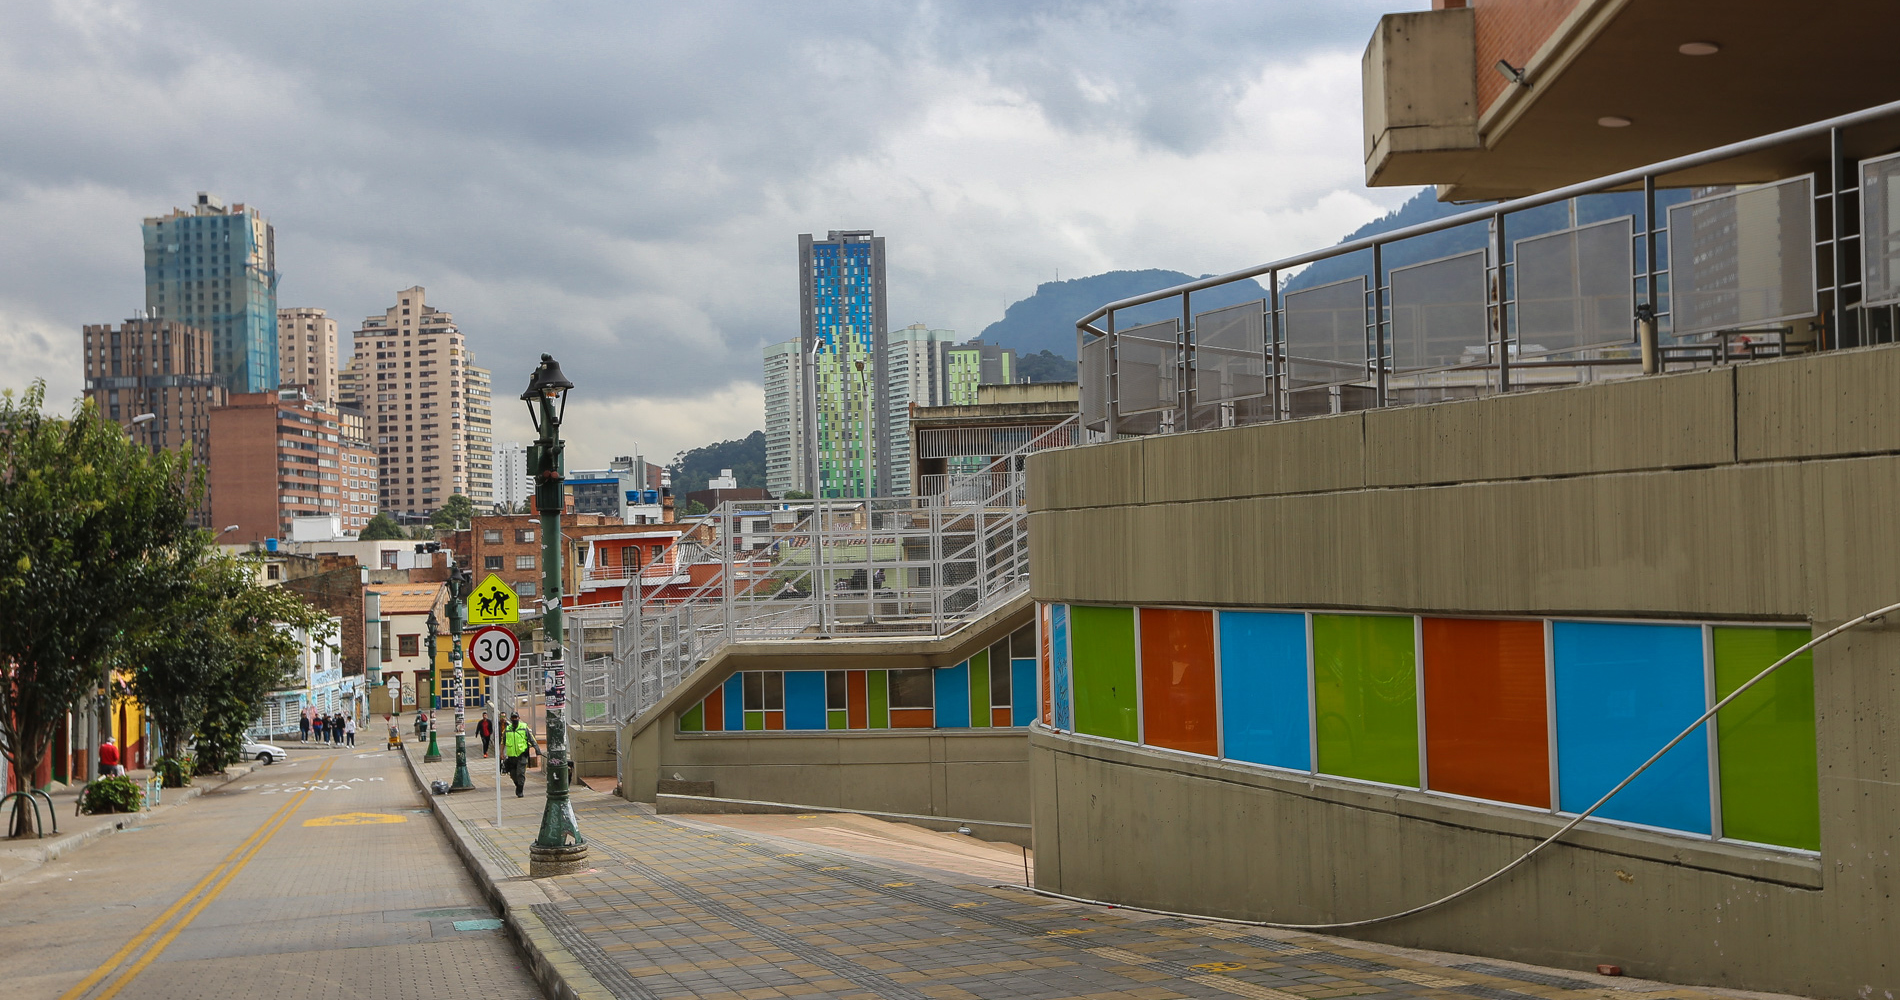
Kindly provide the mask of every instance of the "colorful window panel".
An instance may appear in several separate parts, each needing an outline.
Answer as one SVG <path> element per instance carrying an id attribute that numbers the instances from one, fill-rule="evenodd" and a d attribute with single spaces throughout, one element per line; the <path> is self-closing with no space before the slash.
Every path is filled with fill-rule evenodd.
<path id="1" fill-rule="evenodd" d="M 1423 684 L 1425 693 L 1427 782 L 1432 790 L 1541 808 L 1550 806 L 1549 727 L 1544 622 L 1425 617 L 1421 621 Z"/>
<path id="2" fill-rule="evenodd" d="M 1317 770 L 1322 773 L 1411 787 L 1419 785 L 1418 706 L 1413 617 L 1315 614 L 1311 617 Z"/>
<path id="3" fill-rule="evenodd" d="M 963 665 L 967 671 L 968 688 L 964 695 L 967 700 L 969 712 L 969 726 L 977 728 L 989 728 L 992 724 L 990 680 L 991 649 L 985 649 L 975 654 Z"/>
<path id="4" fill-rule="evenodd" d="M 1143 743 L 1209 756 L 1219 755 L 1213 619 L 1212 611 L 1144 608 L 1139 611 L 1140 675 Z"/>
<path id="5" fill-rule="evenodd" d="M 1135 616 L 1132 608 L 1077 606 L 1069 608 L 1075 732 L 1133 742 L 1138 740 Z"/>
<path id="6" fill-rule="evenodd" d="M 1728 838 L 1813 851 L 1820 850 L 1817 753 L 1812 653 L 1803 653 L 1721 710 L 1716 717 L 1722 832 Z M 1811 639 L 1809 629 L 1718 627 L 1710 628 L 1716 699 L 1725 698 L 1761 671 Z"/>
<path id="7" fill-rule="evenodd" d="M 1224 757 L 1247 762 L 1306 771 L 1312 767 L 1306 617 L 1302 614 L 1221 611 L 1218 615 L 1218 632 Z"/>

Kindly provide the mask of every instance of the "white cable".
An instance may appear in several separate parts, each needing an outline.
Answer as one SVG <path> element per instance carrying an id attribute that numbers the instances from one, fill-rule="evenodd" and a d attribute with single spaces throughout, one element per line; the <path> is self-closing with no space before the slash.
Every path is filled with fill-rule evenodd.
<path id="1" fill-rule="evenodd" d="M 1029 886 L 1000 885 L 995 888 L 1026 889 L 1039 895 L 1076 902 L 1172 916 L 1294 931 L 1324 931 L 1349 929 L 1383 923 L 1426 912 L 1465 896 L 1513 871 L 1572 831 L 1676 746 L 1692 734 L 1731 702 L 1784 665 L 1823 642 L 1848 630 L 1879 619 L 1900 609 L 1899 602 L 1862 615 L 1817 636 L 1767 667 L 1720 700 L 1592 805 L 1549 836 L 1506 865 L 1482 879 L 1430 902 L 1387 915 L 1350 921 L 1304 924 L 1222 918 L 1122 904 L 1067 895 Z"/>

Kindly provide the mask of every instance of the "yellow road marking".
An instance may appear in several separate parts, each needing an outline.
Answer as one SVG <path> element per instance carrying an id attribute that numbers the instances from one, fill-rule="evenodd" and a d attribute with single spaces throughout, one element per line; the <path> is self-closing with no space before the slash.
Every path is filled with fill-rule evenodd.
<path id="1" fill-rule="evenodd" d="M 189 890 L 83 980 L 61 995 L 60 1000 L 75 1000 L 103 979 L 184 907 L 224 870 L 242 855 L 248 860 L 246 851 L 268 836 L 304 799 L 293 798 L 275 812 L 255 831 L 236 847 Z M 122 988 L 126 980 L 123 976 L 104 996 L 110 996 Z M 319 767 L 320 774 L 327 772 L 337 758 L 332 758 Z"/>
<path id="2" fill-rule="evenodd" d="M 402 816 L 382 813 L 353 812 L 305 820 L 301 825 L 305 827 L 323 827 L 406 823 L 408 818 Z"/>

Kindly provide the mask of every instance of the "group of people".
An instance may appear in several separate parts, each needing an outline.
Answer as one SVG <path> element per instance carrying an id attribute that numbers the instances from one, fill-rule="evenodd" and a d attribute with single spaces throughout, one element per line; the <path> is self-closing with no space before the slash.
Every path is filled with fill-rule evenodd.
<path id="1" fill-rule="evenodd" d="M 299 720 L 300 742 L 309 743 L 313 735 L 318 743 L 335 746 L 354 747 L 356 730 L 355 719 L 339 713 L 328 715 L 306 710 Z"/>

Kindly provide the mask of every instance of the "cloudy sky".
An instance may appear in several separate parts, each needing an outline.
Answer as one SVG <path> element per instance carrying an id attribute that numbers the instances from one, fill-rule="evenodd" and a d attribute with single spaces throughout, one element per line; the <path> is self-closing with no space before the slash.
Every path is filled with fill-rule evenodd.
<path id="1" fill-rule="evenodd" d="M 1127 267 L 1223 272 L 1334 240 L 1412 193 L 1362 186 L 1358 58 L 1380 13 L 1426 7 L 1424 0 L 1293 0 L 647 3 L 113 2 L 8 0 L 0 19 L 0 386 L 44 378 L 55 401 L 80 392 L 79 325 L 122 320 L 144 305 L 138 222 L 208 191 L 262 208 L 276 227 L 281 305 L 326 307 L 348 333 L 414 283 L 454 317 L 496 379 L 498 441 L 529 435 L 514 397 L 540 351 L 555 353 L 577 385 L 569 410 L 570 463 L 590 464 L 637 449 L 652 458 L 761 427 L 760 347 L 796 335 L 796 233 L 871 227 L 888 238 L 892 324 L 920 321 L 974 334 L 1043 281 Z"/>

